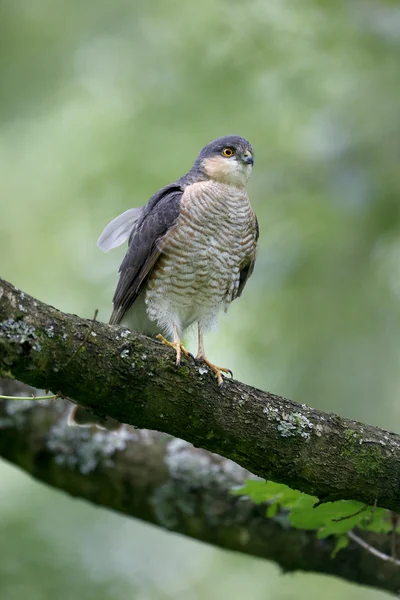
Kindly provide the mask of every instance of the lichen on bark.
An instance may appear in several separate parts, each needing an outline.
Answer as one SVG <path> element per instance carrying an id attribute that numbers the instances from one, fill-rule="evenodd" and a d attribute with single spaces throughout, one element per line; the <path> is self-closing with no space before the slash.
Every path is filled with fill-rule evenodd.
<path id="1" fill-rule="evenodd" d="M 230 459 L 256 475 L 286 484 L 323 500 L 352 499 L 400 512 L 400 436 L 360 423 L 344 419 L 230 380 L 219 390 L 211 373 L 200 372 L 196 366 L 186 362 L 181 370 L 175 369 L 173 352 L 154 340 L 119 327 L 114 327 L 62 313 L 15 289 L 10 283 L 0 280 L 0 375 L 19 379 L 38 388 L 44 388 L 68 397 L 97 413 L 140 428 L 160 430 Z"/>
<path id="2" fill-rule="evenodd" d="M 332 561 L 331 554 L 335 544 L 334 540 L 318 540 L 314 532 L 292 529 L 283 511 L 272 518 L 266 518 L 266 506 L 255 504 L 248 498 L 234 496 L 231 492 L 233 486 L 242 485 L 251 474 L 230 461 L 185 442 L 154 431 L 126 428 L 120 433 L 102 432 L 97 438 L 86 429 L 65 427 L 70 404 L 63 399 L 40 401 L 0 401 L 0 421 L 8 419 L 0 434 L 0 455 L 41 481 L 93 503 L 220 547 L 275 561 L 286 571 L 301 570 L 335 575 L 348 580 L 390 591 L 400 589 L 400 572 L 397 566 L 373 556 L 352 542 Z M 0 394 L 28 395 L 34 391 L 15 381 L 0 380 Z M 383 552 L 388 552 L 389 536 L 367 533 L 365 539 Z"/>

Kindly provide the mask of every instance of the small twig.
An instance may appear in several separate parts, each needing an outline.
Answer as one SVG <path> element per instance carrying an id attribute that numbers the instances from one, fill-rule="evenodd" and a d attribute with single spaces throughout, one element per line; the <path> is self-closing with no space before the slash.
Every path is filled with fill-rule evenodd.
<path id="1" fill-rule="evenodd" d="M 349 531 L 347 534 L 349 538 L 369 552 L 371 554 L 381 559 L 392 563 L 400 567 L 400 561 L 380 551 L 365 541 L 357 535 L 352 531 Z"/>
<path id="2" fill-rule="evenodd" d="M 60 397 L 60 396 L 61 395 L 57 394 L 55 395 L 39 396 L 35 396 L 33 395 L 29 397 L 19 396 L 12 396 L 0 395 L 0 399 L 11 400 L 39 400 L 52 399 L 56 399 Z"/>
<path id="3" fill-rule="evenodd" d="M 368 505 L 364 505 L 363 507 L 356 512 L 352 514 L 341 517 L 337 519 L 332 519 L 333 522 L 340 522 L 351 518 L 358 515 L 370 507 Z"/>
<path id="4" fill-rule="evenodd" d="M 78 347 L 69 359 L 65 365 L 66 368 L 70 363 L 81 350 L 83 348 L 92 332 L 99 312 L 97 308 L 96 309 L 93 318 L 91 322 L 91 325 L 84 338 L 80 345 Z"/>

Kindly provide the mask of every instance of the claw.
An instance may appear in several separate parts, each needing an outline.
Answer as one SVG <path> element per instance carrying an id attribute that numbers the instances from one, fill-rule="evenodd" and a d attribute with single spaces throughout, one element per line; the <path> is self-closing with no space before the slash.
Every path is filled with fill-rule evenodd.
<path id="1" fill-rule="evenodd" d="M 208 366 L 210 370 L 214 373 L 217 379 L 219 389 L 223 386 L 224 382 L 223 378 L 222 373 L 230 374 L 231 377 L 233 377 L 233 374 L 231 370 L 227 368 L 217 366 L 212 363 L 202 354 L 198 354 L 195 358 L 195 361 L 202 362 Z"/>
<path id="2" fill-rule="evenodd" d="M 164 344 L 176 350 L 176 366 L 180 368 L 181 360 L 181 353 L 189 360 L 194 360 L 193 355 L 184 347 L 180 341 L 175 342 L 171 342 L 164 337 L 160 333 L 155 337 Z"/>

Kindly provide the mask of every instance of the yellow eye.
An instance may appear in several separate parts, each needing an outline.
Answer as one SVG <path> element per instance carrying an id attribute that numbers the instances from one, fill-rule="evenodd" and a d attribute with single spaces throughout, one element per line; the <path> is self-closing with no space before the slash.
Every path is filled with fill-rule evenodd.
<path id="1" fill-rule="evenodd" d="M 227 147 L 223 149 L 222 154 L 225 157 L 232 157 L 235 153 L 234 149 L 230 147 Z"/>

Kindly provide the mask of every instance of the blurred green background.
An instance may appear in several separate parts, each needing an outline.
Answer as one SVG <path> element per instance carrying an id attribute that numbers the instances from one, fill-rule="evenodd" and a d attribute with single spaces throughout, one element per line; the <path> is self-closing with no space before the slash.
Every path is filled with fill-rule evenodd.
<path id="1" fill-rule="evenodd" d="M 177 1 L 2 0 L 0 8 L 0 274 L 25 291 L 64 310 L 91 318 L 97 306 L 101 320 L 108 320 L 117 269 L 125 249 L 121 248 L 103 256 L 95 242 L 107 222 L 128 208 L 144 204 L 153 192 L 186 172 L 201 147 L 217 136 L 233 133 L 249 138 L 255 148 L 256 163 L 248 189 L 260 223 L 260 251 L 255 271 L 243 296 L 221 319 L 219 332 L 208 335 L 209 358 L 234 369 L 235 378 L 328 411 L 400 431 L 399 373 L 400 369 L 400 176 L 399 172 L 400 40 L 400 6 L 393 1 L 204 0 L 200 3 Z M 365 600 L 389 596 L 323 577 L 299 574 L 282 576 L 274 565 L 217 550 L 95 508 L 40 485 L 3 463 L 0 468 L 0 600 L 40 599 L 125 600 L 249 598 L 271 600 L 323 599 Z"/>

